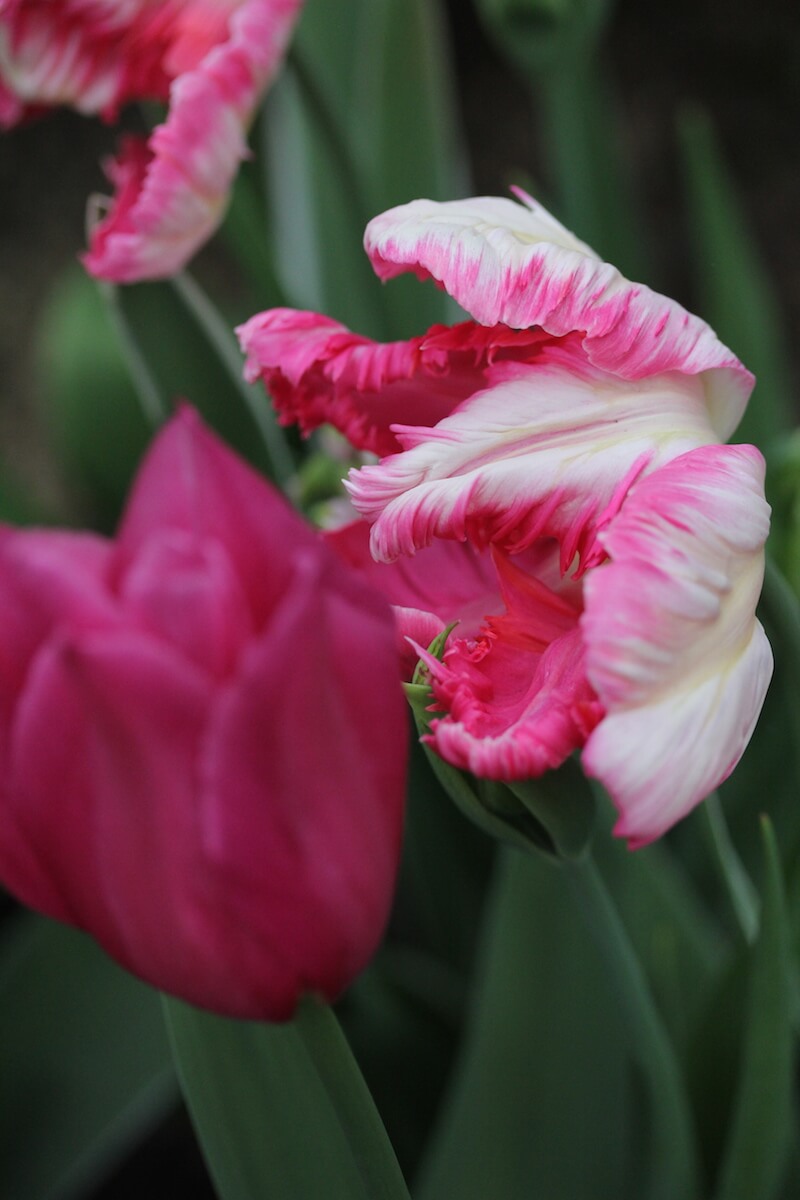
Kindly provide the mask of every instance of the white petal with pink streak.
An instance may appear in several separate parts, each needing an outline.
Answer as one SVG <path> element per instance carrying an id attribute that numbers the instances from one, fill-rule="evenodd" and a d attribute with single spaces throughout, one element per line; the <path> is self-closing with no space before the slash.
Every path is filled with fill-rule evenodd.
<path id="1" fill-rule="evenodd" d="M 373 523 L 372 550 L 377 560 L 388 561 L 429 544 L 436 536 L 496 543 L 515 553 L 545 535 L 560 540 L 564 570 L 578 553 L 585 569 L 596 559 L 595 532 L 620 504 L 634 478 L 687 451 L 714 440 L 700 381 L 677 373 L 629 383 L 589 367 L 579 347 L 558 346 L 546 351 L 539 361 L 525 365 L 501 363 L 486 372 L 493 384 L 467 400 L 434 428 L 393 427 L 405 451 L 351 473 L 348 487 L 356 508 Z"/>
<path id="2" fill-rule="evenodd" d="M 604 783 L 620 813 L 616 832 L 638 846 L 659 836 L 730 775 L 746 747 L 761 708 L 772 671 L 771 648 L 754 614 L 763 578 L 763 547 L 769 526 L 769 509 L 763 494 L 763 458 L 750 446 L 708 446 L 674 461 L 633 487 L 622 511 L 600 538 L 612 561 L 587 576 L 582 630 L 587 649 L 587 675 L 608 714 L 589 738 L 583 754 L 584 769 Z"/>
<path id="3" fill-rule="evenodd" d="M 138 192 L 114 203 L 107 217 L 95 227 L 84 263 L 94 276 L 122 283 L 170 276 L 180 269 L 220 224 L 238 166 L 247 153 L 246 132 L 260 96 L 281 63 L 302 0 L 247 0 L 231 15 L 228 39 L 210 50 L 196 68 L 178 77 L 172 85 L 168 120 L 154 132 L 149 145 L 152 157 L 138 179 Z"/>
<path id="4" fill-rule="evenodd" d="M 751 375 L 706 324 L 675 302 L 625 278 L 614 266 L 603 262 L 532 199 L 519 192 L 523 205 L 504 198 L 483 197 L 440 203 L 420 199 L 387 211 L 369 222 L 364 244 L 378 275 L 385 280 L 407 271 L 437 280 L 469 314 L 482 324 L 504 323 L 515 328 L 538 326 L 557 336 L 579 332 L 591 363 L 631 380 L 673 371 L 702 376 L 714 428 L 719 439 L 726 440 L 738 424 L 754 382 Z"/>

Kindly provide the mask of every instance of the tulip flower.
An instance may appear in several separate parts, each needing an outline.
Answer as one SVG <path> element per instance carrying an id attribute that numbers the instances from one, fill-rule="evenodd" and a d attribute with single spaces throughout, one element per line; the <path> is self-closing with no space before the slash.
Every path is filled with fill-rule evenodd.
<path id="1" fill-rule="evenodd" d="M 167 277 L 178 272 L 221 223 L 235 174 L 247 152 L 246 133 L 260 99 L 280 66 L 303 0 L 164 0 L 128 0 L 123 4 L 102 0 L 69 0 L 57 5 L 34 0 L 7 0 L 0 4 L 0 125 L 10 126 L 33 111 L 61 104 L 113 121 L 122 105 L 136 98 L 169 102 L 166 121 L 148 139 L 129 137 L 123 141 L 120 155 L 105 166 L 116 193 L 106 214 L 94 223 L 84 263 L 94 277 L 122 283 Z"/>
<path id="2" fill-rule="evenodd" d="M 347 985 L 375 951 L 387 918 L 400 851 L 407 721 L 396 671 L 395 629 L 388 604 L 343 564 L 273 489 L 206 430 L 191 409 L 184 408 L 159 435 L 143 463 L 116 540 L 76 532 L 3 529 L 0 533 L 0 752 L 4 787 L 0 817 L 0 881 L 25 904 L 88 931 L 125 967 L 157 987 L 208 1009 L 237 1017 L 287 1019 L 305 991 L 332 998 Z"/>
<path id="3" fill-rule="evenodd" d="M 703 321 L 605 263 L 521 191 L 521 203 L 488 197 L 447 203 L 416 201 L 378 216 L 367 228 L 365 246 L 382 280 L 407 271 L 436 281 L 475 319 L 450 327 L 438 326 L 407 342 L 380 346 L 325 317 L 282 309 L 257 315 L 239 330 L 250 379 L 263 378 L 284 421 L 297 421 L 306 433 L 325 420 L 382 460 L 351 472 L 347 486 L 357 511 L 369 522 L 373 567 L 361 566 L 397 606 L 401 624 L 430 669 L 436 709 L 430 743 L 445 760 L 485 778 L 508 781 L 537 777 L 580 749 L 585 771 L 603 782 L 620 813 L 616 831 L 634 847 L 658 837 L 729 775 L 751 736 L 771 676 L 772 654 L 756 615 L 770 514 L 763 493 L 764 462 L 756 448 L 722 445 L 737 426 L 752 387 L 752 377 Z M 479 562 L 479 577 L 441 662 L 426 654 L 426 635 L 461 617 L 451 601 Z M 454 544 L 448 567 L 434 549 L 443 540 Z M 397 568 L 415 554 L 417 566 Z"/>

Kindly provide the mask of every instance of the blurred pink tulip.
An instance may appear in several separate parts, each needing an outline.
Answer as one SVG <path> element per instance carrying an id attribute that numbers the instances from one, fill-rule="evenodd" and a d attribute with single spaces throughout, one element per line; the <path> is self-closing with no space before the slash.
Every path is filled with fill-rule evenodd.
<path id="1" fill-rule="evenodd" d="M 395 629 L 388 604 L 340 560 L 273 490 L 184 408 L 156 439 L 140 471 L 116 540 L 65 531 L 1 529 L 0 543 L 0 758 L 4 783 L 0 824 L 0 879 L 23 903 L 90 932 L 116 960 L 153 985 L 204 1008 L 239 1017 L 285 1019 L 305 991 L 332 998 L 363 968 L 377 946 L 386 922 L 399 856 L 404 791 L 406 719 L 396 668 Z"/>
<path id="2" fill-rule="evenodd" d="M 126 138 L 119 157 L 105 166 L 116 193 L 105 216 L 94 223 L 84 264 L 94 276 L 120 283 L 167 277 L 178 272 L 221 223 L 238 166 L 247 153 L 246 133 L 260 99 L 280 66 L 303 0 L 66 0 L 58 5 L 37 0 L 0 0 L 0 125 L 10 126 L 30 113 L 59 104 L 114 121 L 121 106 L 136 98 L 170 102 L 168 116 L 148 139 Z"/>

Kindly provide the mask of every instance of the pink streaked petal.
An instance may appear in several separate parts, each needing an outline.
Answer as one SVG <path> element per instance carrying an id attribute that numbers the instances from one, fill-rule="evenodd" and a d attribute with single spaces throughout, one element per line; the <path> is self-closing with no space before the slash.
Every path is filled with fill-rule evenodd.
<path id="1" fill-rule="evenodd" d="M 487 370 L 490 386 L 473 396 L 433 429 L 394 427 L 405 451 L 351 473 L 347 486 L 357 510 L 374 523 L 371 552 L 383 562 L 411 553 L 440 537 L 496 543 L 516 553 L 543 537 L 556 537 L 561 544 L 563 571 L 580 555 L 584 569 L 603 554 L 595 545 L 596 530 L 613 515 L 637 475 L 714 438 L 698 379 L 676 373 L 631 383 L 605 374 L 588 365 L 580 348 L 568 342 L 543 348 L 537 361 L 522 365 L 502 361 Z"/>
<path id="2" fill-rule="evenodd" d="M 247 0 L 230 16 L 228 40 L 212 48 L 195 69 L 177 77 L 170 90 L 170 108 L 166 123 L 155 130 L 149 142 L 149 159 L 136 175 L 137 190 L 130 189 L 131 172 L 126 173 L 127 188 L 92 232 L 89 249 L 83 261 L 95 277 L 121 282 L 168 277 L 178 271 L 215 230 L 223 216 L 233 178 L 247 152 L 246 132 L 258 101 L 280 65 L 302 0 Z"/>
<path id="3" fill-rule="evenodd" d="M 518 329 L 537 326 L 558 337 L 579 331 L 588 358 L 595 366 L 630 380 L 676 371 L 702 377 L 710 419 L 719 438 L 725 441 L 737 426 L 753 386 L 753 378 L 706 324 L 673 301 L 624 278 L 616 268 L 604 262 L 522 192 L 523 205 L 504 198 L 484 197 L 441 203 L 421 199 L 392 209 L 369 222 L 364 243 L 378 276 L 387 280 L 408 270 L 437 281 L 475 319 L 486 326 L 501 322 Z"/>
<path id="4" fill-rule="evenodd" d="M 604 712 L 586 679 L 583 643 L 576 627 L 545 647 L 521 648 L 517 641 L 496 636 L 473 642 L 454 639 L 443 663 L 430 662 L 435 698 L 448 715 L 432 723 L 430 743 L 443 759 L 480 777 L 502 781 L 532 779 L 561 764 L 575 749 L 581 747 Z"/>
<path id="5" fill-rule="evenodd" d="M 764 699 L 771 671 L 771 653 L 754 615 L 763 576 L 763 547 L 769 526 L 769 509 L 763 495 L 764 463 L 757 449 L 748 446 L 709 446 L 679 457 L 633 487 L 619 515 L 600 538 L 611 560 L 587 576 L 582 627 L 587 649 L 587 674 L 609 714 L 583 754 L 587 771 L 603 780 L 621 814 L 620 829 L 635 845 L 658 835 L 725 779 L 743 752 Z"/>
<path id="6" fill-rule="evenodd" d="M 261 378 L 285 424 L 297 422 L 305 435 L 325 422 L 333 424 L 356 448 L 383 455 L 396 452 L 400 445 L 391 428 L 394 423 L 431 427 L 484 384 L 485 367 L 512 351 L 521 362 L 536 354 L 544 335 L 517 332 L 504 327 L 487 330 L 468 321 L 454 327 L 436 326 L 423 335 L 407 341 L 381 344 L 350 332 L 345 326 L 319 314 L 276 308 L 257 315 L 237 330 L 246 360 L 245 375 L 249 382 Z"/>
<path id="7" fill-rule="evenodd" d="M 175 0 L 157 4 L 152 0 L 130 0 L 119 4 L 65 0 L 57 5 L 24 0 L 15 4 L 5 4 L 0 12 L 0 80 L 21 103 L 17 118 L 29 108 L 34 110 L 55 105 L 68 105 L 85 114 L 99 114 L 111 121 L 124 103 L 135 97 L 166 98 L 169 83 L 162 61 L 172 35 L 174 21 L 182 6 Z"/>
<path id="8" fill-rule="evenodd" d="M 760 712 L 772 673 L 773 661 L 770 645 L 759 622 L 755 621 L 751 638 L 737 659 L 708 678 L 695 681 L 695 687 L 672 691 L 644 706 L 609 713 L 590 736 L 581 760 L 586 773 L 601 780 L 621 814 L 613 830 L 634 849 L 657 839 L 729 777 L 747 747 Z"/>

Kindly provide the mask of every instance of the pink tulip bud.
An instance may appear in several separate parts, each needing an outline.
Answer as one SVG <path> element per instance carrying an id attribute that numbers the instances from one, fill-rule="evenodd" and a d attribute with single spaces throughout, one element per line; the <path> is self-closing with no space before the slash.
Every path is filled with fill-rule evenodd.
<path id="1" fill-rule="evenodd" d="M 344 565 L 265 482 L 216 439 L 187 407 L 157 437 L 140 471 L 115 541 L 79 532 L 0 530 L 0 747 L 4 793 L 0 832 L 0 880 L 27 905 L 89 931 L 121 964 L 157 987 L 222 1014 L 284 1020 L 308 990 L 332 999 L 361 970 L 377 946 L 387 917 L 400 849 L 406 730 L 391 610 L 372 588 Z"/>

